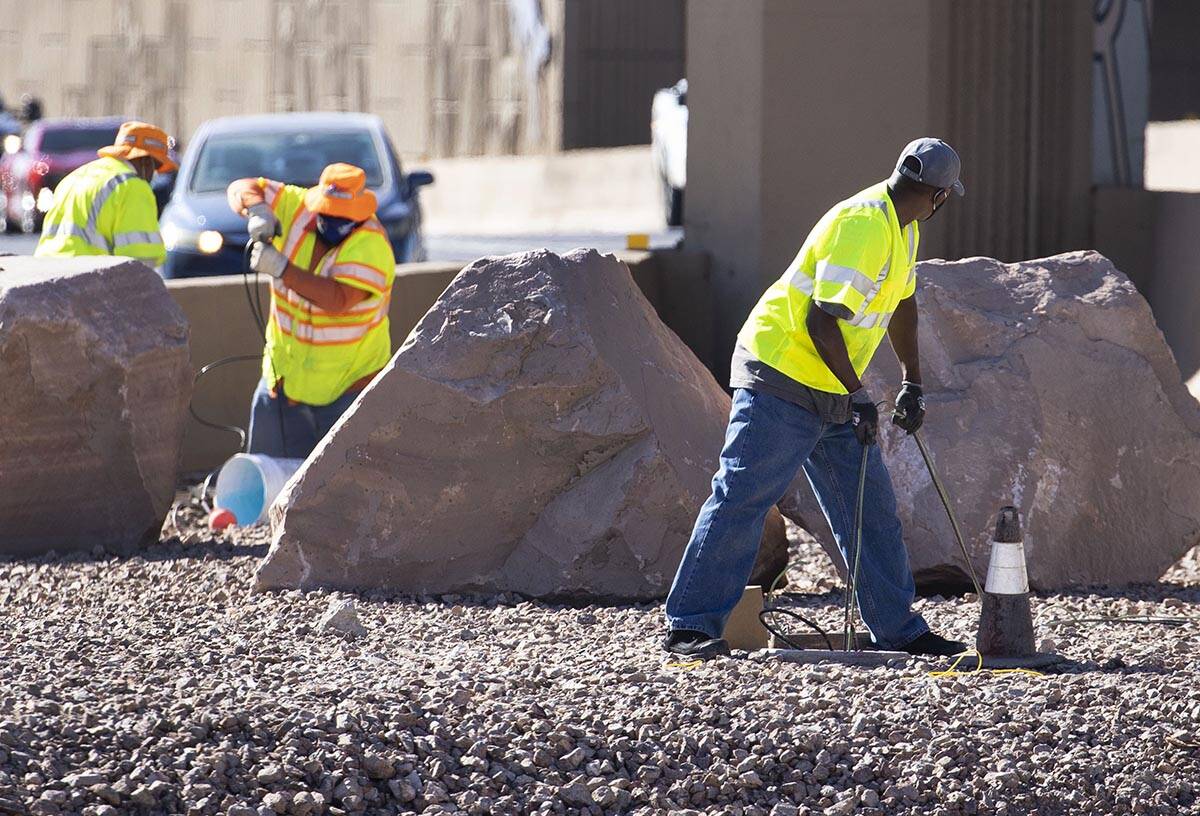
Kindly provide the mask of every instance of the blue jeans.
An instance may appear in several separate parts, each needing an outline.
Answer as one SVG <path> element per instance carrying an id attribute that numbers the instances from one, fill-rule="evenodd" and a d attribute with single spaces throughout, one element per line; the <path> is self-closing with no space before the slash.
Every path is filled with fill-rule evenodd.
<path id="1" fill-rule="evenodd" d="M 802 465 L 844 557 L 851 556 L 862 448 L 849 424 L 830 424 L 794 403 L 748 389 L 736 389 L 725 442 L 709 499 L 703 504 L 665 605 L 670 628 L 696 630 L 718 638 L 751 573 L 768 511 L 782 496 Z M 901 647 L 928 631 L 927 623 L 911 610 L 915 587 L 902 537 L 893 488 L 877 444 L 869 447 L 864 502 L 861 564 L 856 595 L 862 617 L 876 643 L 884 647 Z"/>
<path id="2" fill-rule="evenodd" d="M 356 390 L 347 392 L 329 405 L 317 406 L 302 404 L 290 405 L 284 395 L 272 399 L 266 381 L 260 380 L 252 398 L 248 451 L 280 458 L 306 458 L 348 408 L 361 391 Z"/>

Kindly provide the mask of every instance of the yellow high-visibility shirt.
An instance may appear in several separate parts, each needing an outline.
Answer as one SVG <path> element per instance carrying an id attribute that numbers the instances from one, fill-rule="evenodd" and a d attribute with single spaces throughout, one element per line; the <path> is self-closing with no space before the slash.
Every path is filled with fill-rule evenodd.
<path id="1" fill-rule="evenodd" d="M 45 217 L 42 234 L 34 254 L 40 257 L 53 257 L 115 255 L 135 258 L 158 267 L 165 261 L 166 253 L 159 230 L 156 200 L 149 184 L 138 176 L 129 163 L 117 158 L 103 157 L 86 164 L 66 176 L 55 189 L 53 205 Z"/>
<path id="2" fill-rule="evenodd" d="M 915 221 L 901 229 L 885 182 L 881 182 L 832 207 L 814 227 L 786 272 L 763 294 L 739 333 L 738 341 L 759 360 L 812 389 L 845 395 L 846 389 L 821 358 L 805 326 L 810 303 L 840 304 L 848 309 L 853 317 L 838 322 L 852 364 L 860 378 L 886 334 L 887 326 L 898 304 L 916 291 L 915 264 L 920 233 Z"/>
<path id="3" fill-rule="evenodd" d="M 370 295 L 344 313 L 325 312 L 276 279 L 272 283 L 271 312 L 267 328 L 262 375 L 272 387 L 282 378 L 287 399 L 311 405 L 327 405 L 341 397 L 352 384 L 384 367 L 392 355 L 388 314 L 396 261 L 385 230 L 375 216 L 367 220 L 337 246 L 330 249 L 313 269 L 316 215 L 305 208 L 302 200 L 306 189 L 261 178 L 257 182 L 280 223 L 282 233 L 273 243 L 296 267 L 365 291 Z"/>

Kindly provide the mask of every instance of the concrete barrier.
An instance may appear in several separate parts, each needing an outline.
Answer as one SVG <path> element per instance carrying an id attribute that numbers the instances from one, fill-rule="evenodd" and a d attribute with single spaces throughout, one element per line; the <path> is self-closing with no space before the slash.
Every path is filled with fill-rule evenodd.
<path id="1" fill-rule="evenodd" d="M 250 398 L 259 377 L 263 340 L 249 310 L 246 288 L 241 275 L 167 281 L 168 291 L 181 307 L 191 327 L 191 361 L 196 370 L 212 362 L 241 355 L 250 356 L 252 360 L 227 364 L 207 374 L 194 391 L 193 408 L 199 415 L 216 424 L 245 428 L 248 422 Z M 662 319 L 691 348 L 709 369 L 713 369 L 712 302 L 707 256 L 699 252 L 667 251 L 618 253 Z M 397 266 L 389 317 L 394 350 L 404 339 L 459 271 L 462 264 L 424 263 Z M 239 438 L 233 432 L 214 430 L 189 419 L 183 442 L 181 472 L 191 474 L 214 469 L 239 450 Z M 266 309 L 269 304 L 269 287 L 260 279 L 258 295 Z"/>

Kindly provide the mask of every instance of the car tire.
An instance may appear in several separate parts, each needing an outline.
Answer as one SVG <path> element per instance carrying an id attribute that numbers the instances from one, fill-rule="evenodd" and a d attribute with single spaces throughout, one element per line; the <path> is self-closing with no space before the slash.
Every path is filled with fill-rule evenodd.
<path id="1" fill-rule="evenodd" d="M 664 182 L 665 216 L 668 227 L 677 227 L 683 225 L 683 204 L 684 190 L 674 187 Z"/>

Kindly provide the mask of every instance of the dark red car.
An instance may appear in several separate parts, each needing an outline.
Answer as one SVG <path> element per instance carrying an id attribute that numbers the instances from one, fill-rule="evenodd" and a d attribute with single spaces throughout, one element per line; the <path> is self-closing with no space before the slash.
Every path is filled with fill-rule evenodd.
<path id="1" fill-rule="evenodd" d="M 65 176 L 82 165 L 97 158 L 97 149 L 114 142 L 122 118 L 42 119 L 29 126 L 20 141 L 19 147 L 10 139 L 0 160 L 0 227 L 8 231 L 39 232 L 45 214 L 53 204 L 53 191 Z"/>

